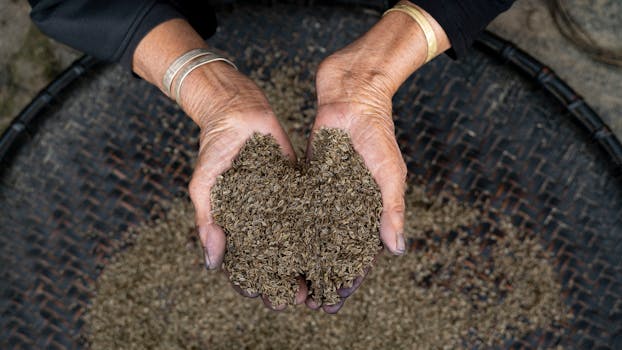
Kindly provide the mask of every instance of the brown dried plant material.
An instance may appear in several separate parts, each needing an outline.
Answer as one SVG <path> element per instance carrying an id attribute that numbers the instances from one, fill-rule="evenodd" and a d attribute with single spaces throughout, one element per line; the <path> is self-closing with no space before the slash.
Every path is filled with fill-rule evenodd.
<path id="1" fill-rule="evenodd" d="M 405 230 L 413 241 L 414 254 L 410 256 L 415 271 L 412 275 L 414 282 L 413 288 L 405 291 L 404 299 L 419 299 L 417 310 L 428 320 L 424 327 L 416 326 L 416 332 L 423 339 L 435 338 L 450 348 L 465 346 L 469 347 L 494 346 L 504 340 L 516 338 L 536 329 L 551 327 L 554 333 L 559 333 L 561 324 L 571 316 L 562 300 L 561 286 L 550 262 L 551 256 L 544 250 L 537 237 L 519 232 L 504 215 L 497 221 L 492 221 L 480 210 L 459 205 L 455 200 L 431 199 L 426 196 L 421 188 L 412 187 L 407 195 L 407 209 Z"/>
<path id="2" fill-rule="evenodd" d="M 362 160 L 354 150 L 346 133 L 335 129 L 321 129 L 314 136 L 312 159 L 293 165 L 281 154 L 279 147 L 271 136 L 255 135 L 247 142 L 230 169 L 219 178 L 212 191 L 213 219 L 226 230 L 227 242 L 224 266 L 229 273 L 231 282 L 249 293 L 260 293 L 270 299 L 274 305 L 292 304 L 298 287 L 296 277 L 304 274 L 310 283 L 310 293 L 319 303 L 334 304 L 339 301 L 338 288 L 347 287 L 370 266 L 380 247 L 378 234 L 381 205 L 380 191 Z"/>
<path id="3" fill-rule="evenodd" d="M 414 187 L 407 195 L 406 233 L 409 240 L 424 240 L 425 244 L 401 257 L 381 255 L 363 285 L 348 301 L 338 315 L 327 315 L 300 307 L 279 313 L 268 310 L 256 299 L 241 298 L 221 274 L 205 272 L 201 250 L 194 233 L 192 205 L 186 202 L 173 203 L 166 218 L 138 228 L 132 246 L 116 256 L 97 281 L 97 293 L 87 314 L 87 339 L 92 349 L 382 349 L 456 349 L 478 344 L 500 344 L 510 338 L 519 338 L 539 329 L 555 331 L 568 317 L 567 307 L 563 306 L 559 282 L 547 255 L 534 237 L 519 232 L 503 218 L 478 238 L 470 238 L 468 232 L 484 219 L 480 211 L 460 204 L 451 198 L 443 201 L 428 198 L 420 188 Z M 472 257 L 478 265 L 464 270 L 457 268 Z M 482 242 L 493 238 L 488 255 L 483 257 Z M 483 293 L 488 294 L 487 302 L 477 299 Z M 491 295 L 500 291 L 506 294 L 502 298 Z M 501 275 L 503 283 L 493 282 Z M 451 232 L 457 232 L 457 240 Z"/>
<path id="4" fill-rule="evenodd" d="M 224 267 L 228 272 L 233 283 L 249 293 L 261 293 L 269 296 L 275 305 L 287 304 L 293 301 L 297 288 L 296 276 L 300 274 L 302 258 L 298 246 L 295 222 L 291 216 L 296 214 L 294 207 L 290 212 L 291 202 L 289 198 L 292 190 L 299 188 L 301 178 L 296 170 L 282 154 L 278 145 L 271 137 L 256 135 L 247 142 L 230 170 L 220 176 L 212 192 L 213 217 L 224 229 L 227 235 L 226 255 L 224 261 Z"/>
<path id="5" fill-rule="evenodd" d="M 313 298 L 318 302 L 330 305 L 339 302 L 337 288 L 350 287 L 356 278 L 363 275 L 365 270 L 370 267 L 381 246 L 379 235 L 379 221 L 382 210 L 382 200 L 380 190 L 360 157 L 352 147 L 349 136 L 344 132 L 332 129 L 321 129 L 313 139 L 313 149 L 311 158 L 305 172 L 310 215 L 301 223 L 304 230 L 303 236 L 309 237 L 310 247 L 319 247 L 319 252 L 306 264 L 305 275 L 310 282 L 310 291 Z"/>
<path id="6" fill-rule="evenodd" d="M 301 307 L 278 313 L 269 310 L 255 299 L 240 298 L 223 275 L 205 272 L 201 249 L 195 238 L 192 205 L 188 202 L 173 203 L 166 218 L 143 225 L 127 236 L 130 248 L 116 255 L 98 279 L 96 293 L 86 317 L 86 337 L 92 349 L 384 349 L 448 349 L 471 347 L 478 344 L 501 344 L 510 338 L 517 339 L 537 330 L 558 332 L 570 317 L 567 306 L 562 303 L 561 287 L 549 257 L 533 233 L 519 232 L 503 215 L 495 214 L 500 220 L 493 221 L 479 209 L 460 203 L 447 194 L 443 199 L 429 197 L 421 187 L 410 186 L 407 196 L 405 235 L 415 248 L 400 258 L 381 255 L 361 288 L 350 298 L 339 314 L 330 316 Z M 278 67 L 269 71 L 269 76 L 259 81 L 284 126 L 297 145 L 297 150 L 303 150 L 313 113 L 305 108 L 300 96 L 313 96 L 313 79 L 303 74 L 309 69 L 296 65 Z M 272 60 L 268 52 L 266 67 Z M 480 293 L 487 298 L 479 301 Z"/>

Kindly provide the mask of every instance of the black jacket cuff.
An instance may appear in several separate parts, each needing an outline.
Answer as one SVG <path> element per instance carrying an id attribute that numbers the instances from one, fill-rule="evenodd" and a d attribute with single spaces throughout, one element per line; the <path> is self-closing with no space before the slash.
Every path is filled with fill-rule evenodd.
<path id="1" fill-rule="evenodd" d="M 439 24 L 445 32 L 451 44 L 451 49 L 446 52 L 450 57 L 455 58 L 463 56 L 468 50 L 476 36 L 497 16 L 502 12 L 508 9 L 514 1 L 509 0 L 410 0 L 429 13 Z"/>
<path id="2" fill-rule="evenodd" d="M 132 69 L 133 55 L 137 46 L 144 37 L 154 28 L 158 25 L 168 20 L 176 18 L 184 18 L 184 16 L 172 6 L 170 4 L 157 1 L 150 6 L 141 18 L 137 18 L 133 30 L 130 30 L 131 35 L 128 36 L 125 41 L 125 45 L 119 47 L 119 54 L 113 58 L 113 61 L 118 60 L 121 65 L 131 71 Z"/>
<path id="3" fill-rule="evenodd" d="M 132 70 L 133 55 L 137 46 L 144 37 L 154 28 L 158 25 L 168 20 L 178 18 L 185 18 L 195 30 L 205 39 L 211 36 L 215 31 L 217 24 L 215 14 L 212 8 L 208 5 L 186 0 L 173 2 L 156 1 L 145 14 L 139 23 L 120 57 L 120 64 L 129 70 Z"/>

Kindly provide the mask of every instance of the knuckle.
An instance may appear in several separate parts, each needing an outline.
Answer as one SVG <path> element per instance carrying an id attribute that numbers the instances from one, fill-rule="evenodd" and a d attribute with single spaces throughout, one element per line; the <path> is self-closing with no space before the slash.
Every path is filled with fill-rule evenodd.
<path id="1" fill-rule="evenodd" d="M 397 195 L 398 192 L 396 192 L 388 198 L 383 201 L 383 212 L 395 212 L 400 214 L 405 213 L 406 206 L 403 195 Z"/>
<path id="2" fill-rule="evenodd" d="M 405 213 L 405 205 L 403 201 L 395 201 L 397 202 L 392 202 L 388 203 L 388 205 L 383 207 L 383 211 L 388 212 L 393 212 L 398 213 L 400 214 Z"/>
<path id="3" fill-rule="evenodd" d="M 203 167 L 198 164 L 195 168 L 194 173 L 193 173 L 188 185 L 189 195 L 190 193 L 191 198 L 195 196 L 203 196 L 211 191 L 211 189 L 216 182 L 218 178 L 218 173 L 213 168 Z"/>
<path id="4" fill-rule="evenodd" d="M 331 71 L 338 69 L 340 59 L 338 54 L 334 54 L 327 57 L 322 60 L 318 67 L 318 72 L 322 73 L 328 70 Z"/>
<path id="5" fill-rule="evenodd" d="M 196 175 L 193 175 L 188 185 L 189 191 L 192 193 L 197 191 L 200 185 L 198 180 L 197 179 Z"/>
<path id="6" fill-rule="evenodd" d="M 204 182 L 199 179 L 195 173 L 191 179 L 188 186 L 189 196 L 190 194 L 191 199 L 193 199 L 201 195 L 204 191 Z"/>
<path id="7" fill-rule="evenodd" d="M 398 172 L 400 179 L 402 183 L 406 183 L 408 171 L 407 167 L 404 161 L 402 159 L 399 164 L 399 168 Z"/>
<path id="8" fill-rule="evenodd" d="M 395 155 L 394 161 L 391 167 L 391 172 L 393 181 L 400 184 L 405 184 L 407 176 L 407 168 L 405 163 L 402 158 L 398 150 Z"/>

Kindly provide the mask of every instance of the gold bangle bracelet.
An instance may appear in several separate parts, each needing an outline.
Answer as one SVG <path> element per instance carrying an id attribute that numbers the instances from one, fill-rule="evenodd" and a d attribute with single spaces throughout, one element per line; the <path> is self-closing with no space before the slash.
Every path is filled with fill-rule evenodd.
<path id="1" fill-rule="evenodd" d="M 411 6 L 403 4 L 399 4 L 384 12 L 383 16 L 391 12 L 398 11 L 406 14 L 409 16 L 419 25 L 423 32 L 426 39 L 427 45 L 427 55 L 426 59 L 424 63 L 427 63 L 435 57 L 437 53 L 437 41 L 436 36 L 432 27 L 429 21 L 418 7 L 414 5 Z"/>

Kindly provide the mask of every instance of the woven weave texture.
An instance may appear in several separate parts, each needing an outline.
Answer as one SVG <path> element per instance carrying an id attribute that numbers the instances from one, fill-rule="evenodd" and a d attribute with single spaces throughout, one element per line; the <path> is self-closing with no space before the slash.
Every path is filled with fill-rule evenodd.
<path id="1" fill-rule="evenodd" d="M 564 285 L 564 297 L 576 316 L 560 340 L 545 332 L 537 332 L 515 341 L 511 348 L 549 347 L 560 344 L 574 348 L 622 349 L 622 180 L 604 152 L 574 123 L 556 100 L 493 57 L 476 51 L 458 62 L 442 56 L 429 63 L 404 84 L 394 100 L 398 137 L 412 177 L 425 185 L 431 193 L 457 192 L 465 202 L 483 202 L 511 217 L 515 225 L 538 234 L 546 247 L 556 255 L 555 263 Z M 148 220 L 158 213 L 153 206 L 184 195 L 196 153 L 198 129 L 173 103 L 154 88 L 116 67 L 102 67 L 86 75 L 45 111 L 46 115 L 14 155 L 8 168 L 0 169 L 0 348 L 81 348 L 82 319 L 95 279 L 114 251 L 119 248 L 120 233 L 132 225 Z M 244 6 L 222 15 L 220 31 L 209 42 L 230 54 L 244 73 L 264 67 L 264 53 L 280 53 L 277 64 L 290 64 L 296 56 L 315 62 L 359 36 L 378 19 L 373 13 L 338 9 L 285 7 L 259 8 Z"/>

